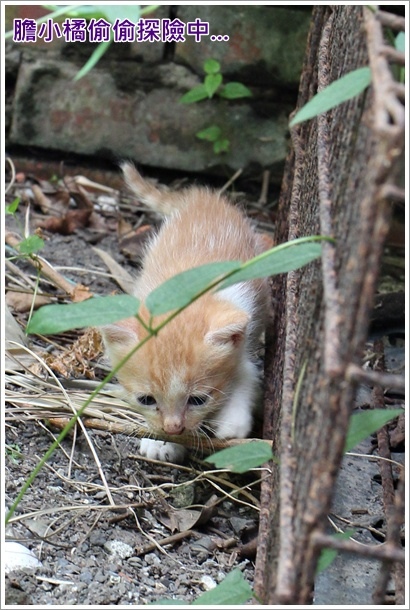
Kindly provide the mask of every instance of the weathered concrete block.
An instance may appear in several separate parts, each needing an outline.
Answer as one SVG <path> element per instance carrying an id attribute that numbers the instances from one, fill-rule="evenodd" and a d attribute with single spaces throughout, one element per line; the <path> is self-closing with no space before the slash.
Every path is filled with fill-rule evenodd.
<path id="1" fill-rule="evenodd" d="M 173 64 L 150 65 L 133 62 L 101 63 L 81 80 L 73 82 L 78 66 L 66 61 L 45 58 L 22 62 L 16 86 L 9 143 L 119 159 L 127 157 L 144 164 L 188 171 L 202 171 L 223 165 L 233 170 L 250 166 L 272 167 L 284 160 L 287 150 L 287 116 L 290 108 L 250 100 L 245 103 L 215 99 L 188 106 L 178 103 L 182 93 L 200 81 L 187 68 Z M 212 124 L 219 125 L 232 144 L 230 152 L 221 156 L 215 155 L 210 144 L 197 139 L 194 133 Z"/>
<path id="2" fill-rule="evenodd" d="M 310 19 L 310 11 L 263 5 L 236 6 L 232 5 L 189 5 L 161 6 L 147 18 L 177 20 L 186 30 L 184 43 L 154 42 L 115 43 L 111 45 L 99 63 L 80 81 L 74 83 L 73 78 L 86 61 L 95 46 L 90 43 L 16 44 L 7 51 L 6 66 L 13 63 L 13 51 L 18 57 L 17 67 L 9 66 L 7 71 L 6 128 L 7 143 L 116 159 L 129 157 L 143 164 L 187 171 L 224 171 L 268 167 L 280 171 L 287 152 L 287 118 L 294 105 Z M 255 95 L 251 98 L 229 101 L 218 97 L 188 106 L 178 103 L 182 94 L 203 81 L 203 62 L 209 58 L 219 59 L 225 83 L 236 80 L 248 85 Z M 216 156 L 211 143 L 200 140 L 194 134 L 212 125 L 218 126 L 230 144 L 229 152 Z M 188 24 L 198 20 L 209 23 L 209 32 L 198 42 L 188 34 Z M 9 26 L 14 18 L 36 18 L 29 5 L 8 8 L 6 16 Z M 229 36 L 229 42 L 212 41 L 213 36 Z"/>
<path id="3" fill-rule="evenodd" d="M 203 36 L 198 44 L 192 36 L 186 37 L 186 41 L 176 44 L 175 60 L 184 62 L 199 74 L 203 74 L 203 60 L 209 58 L 217 59 L 221 63 L 223 74 L 251 84 L 292 86 L 298 87 L 310 21 L 310 12 L 283 7 L 259 6 L 237 6 L 227 5 L 215 7 L 211 6 L 191 5 L 177 7 L 178 17 L 182 22 L 194 22 L 196 18 L 209 23 L 210 36 Z M 229 35 L 229 42 L 211 41 L 211 36 Z"/>

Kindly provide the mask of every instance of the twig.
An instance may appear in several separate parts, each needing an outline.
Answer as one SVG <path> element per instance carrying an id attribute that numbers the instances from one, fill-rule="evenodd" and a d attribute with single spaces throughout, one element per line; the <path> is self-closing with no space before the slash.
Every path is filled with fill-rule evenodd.
<path id="1" fill-rule="evenodd" d="M 93 511 L 112 511 L 116 512 L 122 510 L 127 510 L 134 507 L 139 508 L 147 504 L 136 503 L 118 504 L 114 506 L 110 505 L 83 505 L 85 504 L 68 506 L 56 506 L 29 512 L 10 517 L 8 523 L 12 524 L 28 519 L 38 518 L 41 516 L 62 512 L 78 511 L 82 512 Z"/>
<path id="2" fill-rule="evenodd" d="M 270 170 L 264 170 L 262 180 L 262 184 L 260 196 L 258 202 L 259 205 L 266 205 L 269 186 L 270 174 Z"/>
<path id="3" fill-rule="evenodd" d="M 387 59 L 400 65 L 405 66 L 405 56 L 403 52 L 398 51 L 392 47 L 386 45 L 381 48 L 381 52 L 386 58 Z"/>
<path id="4" fill-rule="evenodd" d="M 148 543 L 141 547 L 135 549 L 135 553 L 138 557 L 138 555 L 145 555 L 159 546 L 162 547 L 171 544 L 173 544 L 193 535 L 198 537 L 199 535 L 191 530 L 185 530 L 187 531 L 182 531 L 170 536 L 163 538 L 162 540 Z"/>
<path id="5" fill-rule="evenodd" d="M 354 527 L 364 529 L 377 536 L 381 538 L 385 539 L 385 534 L 376 528 L 371 526 L 367 526 L 360 522 L 357 522 L 347 519 L 333 513 L 333 518 L 338 520 L 344 523 L 350 527 Z M 343 532 L 343 530 L 337 527 L 335 523 L 329 518 L 329 521 L 336 527 L 338 532 Z"/>
<path id="6" fill-rule="evenodd" d="M 5 196 L 8 192 L 13 186 L 15 182 L 16 178 L 16 173 L 14 164 L 10 157 L 6 157 L 6 161 L 9 165 L 12 173 L 12 176 L 10 181 L 8 185 L 6 186 L 4 195 L 5 193 Z"/>
<path id="7" fill-rule="evenodd" d="M 108 421 L 101 419 L 87 417 L 82 419 L 85 427 L 90 428 L 107 431 L 111 433 L 125 434 L 139 438 L 144 438 L 148 434 L 153 438 L 164 441 L 175 442 L 184 446 L 190 449 L 197 449 L 198 445 L 198 438 L 196 434 L 185 433 L 179 436 L 172 437 L 158 433 L 152 433 L 144 427 L 134 423 L 125 423 Z M 265 439 L 220 439 L 204 437 L 201 436 L 201 449 L 203 453 L 209 454 L 221 449 L 248 443 L 254 441 L 263 441 L 272 447 L 272 441 Z M 65 418 L 60 418 L 54 417 L 53 424 L 62 428 L 67 422 Z"/>
<path id="8" fill-rule="evenodd" d="M 394 81 L 391 75 L 387 59 L 383 53 L 384 46 L 383 35 L 379 23 L 375 20 L 371 10 L 364 8 L 363 12 L 368 44 L 369 62 L 372 73 L 372 77 L 374 96 L 374 125 L 380 136 L 387 135 L 397 139 L 398 143 L 398 153 L 399 153 L 404 134 L 405 116 L 404 107 L 397 99 L 391 85 Z M 393 117 L 393 121 L 389 121 L 389 117 Z M 376 15 L 380 19 L 380 12 Z M 382 18 L 385 19 L 385 13 Z"/>
<path id="9" fill-rule="evenodd" d="M 405 392 L 405 380 L 404 376 L 397 375 L 378 371 L 365 370 L 355 364 L 352 363 L 347 366 L 346 373 L 346 379 L 350 381 L 366 382 L 372 385 L 378 385 L 402 391 Z"/>
<path id="10" fill-rule="evenodd" d="M 52 282 L 53 285 L 61 289 L 72 298 L 75 297 L 78 292 L 84 291 L 85 298 L 91 297 L 92 293 L 88 291 L 88 289 L 80 284 L 74 284 L 65 278 L 60 274 L 45 260 L 36 254 L 35 260 L 31 258 L 26 259 L 36 268 L 39 268 L 43 275 Z M 15 233 L 7 232 L 5 238 L 6 243 L 17 250 L 21 240 Z"/>
<path id="11" fill-rule="evenodd" d="M 130 454 L 128 457 L 137 461 L 142 461 L 163 466 L 173 467 L 195 475 L 195 478 L 190 481 L 190 485 L 205 479 L 223 494 L 230 497 L 230 499 L 238 503 L 246 505 L 252 508 L 259 510 L 259 503 L 255 497 L 246 490 L 252 484 L 248 484 L 242 487 L 239 487 L 229 480 L 220 478 L 218 475 L 219 472 L 230 472 L 226 469 L 206 471 L 201 471 L 194 468 L 178 464 L 173 464 L 137 455 Z M 231 489 L 238 495 L 241 494 L 249 500 L 249 502 L 245 502 L 229 494 L 222 489 L 222 485 Z M 161 488 L 178 487 L 179 485 L 166 483 L 157 486 L 156 489 Z M 257 479 L 252 485 L 259 483 L 263 479 Z M 186 485 L 186 483 L 182 483 L 181 485 Z"/>
<path id="12" fill-rule="evenodd" d="M 221 194 L 225 192 L 238 177 L 242 174 L 243 170 L 244 169 L 240 168 L 234 174 L 223 186 L 219 191 Z"/>
<path id="13" fill-rule="evenodd" d="M 394 30 L 405 31 L 405 18 L 400 16 L 380 10 L 376 12 L 376 18 L 381 24 L 390 28 Z"/>
<path id="14" fill-rule="evenodd" d="M 405 562 L 405 552 L 390 543 L 385 543 L 378 545 L 367 545 L 359 544 L 350 540 L 337 539 L 330 535 L 324 534 L 320 532 L 314 532 L 312 535 L 312 543 L 319 548 L 330 548 L 344 552 L 381 560 L 386 559 L 403 563 Z"/>
<path id="15" fill-rule="evenodd" d="M 377 434 L 378 446 L 380 456 L 386 459 L 379 463 L 382 482 L 384 512 L 386 521 L 386 540 L 393 546 L 400 548 L 400 529 L 403 519 L 404 511 L 400 514 L 397 508 L 393 478 L 392 466 L 389 461 L 391 457 L 389 445 L 389 436 L 386 424 Z M 377 583 L 373 595 L 373 604 L 378 605 L 384 603 L 387 588 L 392 571 L 392 560 L 385 558 L 382 563 Z M 374 350 L 379 356 L 376 363 L 377 373 L 384 369 L 384 350 L 382 341 L 380 339 L 375 341 L 374 346 Z M 384 394 L 382 388 L 376 384 L 372 393 L 374 408 L 385 408 Z M 401 570 L 393 572 L 396 589 L 404 590 L 404 574 Z"/>
<path id="16" fill-rule="evenodd" d="M 34 289 L 35 287 L 35 282 L 28 277 L 24 272 L 20 270 L 18 266 L 16 265 L 11 261 L 7 259 L 5 261 L 6 266 L 15 276 L 19 276 L 22 280 L 32 288 Z M 15 277 L 14 279 L 13 277 L 14 281 L 16 281 Z"/>

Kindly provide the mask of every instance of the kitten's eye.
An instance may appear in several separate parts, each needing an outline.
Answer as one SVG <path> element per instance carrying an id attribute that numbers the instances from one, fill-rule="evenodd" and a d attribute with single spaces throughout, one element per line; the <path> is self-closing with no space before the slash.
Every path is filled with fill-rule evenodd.
<path id="1" fill-rule="evenodd" d="M 140 404 L 144 406 L 152 406 L 156 405 L 156 401 L 154 397 L 151 395 L 141 395 L 137 396 L 137 399 Z"/>
<path id="2" fill-rule="evenodd" d="M 188 404 L 194 406 L 199 406 L 204 405 L 207 401 L 208 400 L 208 396 L 204 395 L 192 395 L 188 397 Z"/>

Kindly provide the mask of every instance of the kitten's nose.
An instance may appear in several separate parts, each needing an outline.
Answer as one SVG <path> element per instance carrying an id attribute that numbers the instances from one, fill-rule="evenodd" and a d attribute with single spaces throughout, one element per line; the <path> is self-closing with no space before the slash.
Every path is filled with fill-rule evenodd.
<path id="1" fill-rule="evenodd" d="M 185 425 L 184 424 L 181 420 L 169 419 L 165 419 L 163 423 L 163 429 L 166 434 L 173 435 L 179 435 L 183 433 L 185 429 Z"/>

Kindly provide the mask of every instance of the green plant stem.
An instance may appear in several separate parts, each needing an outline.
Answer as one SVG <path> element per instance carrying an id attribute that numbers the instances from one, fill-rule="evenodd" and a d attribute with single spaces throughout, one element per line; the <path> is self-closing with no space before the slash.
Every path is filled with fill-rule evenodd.
<path id="1" fill-rule="evenodd" d="M 37 275 L 35 284 L 34 288 L 33 297 L 30 308 L 27 324 L 29 324 L 33 314 L 35 303 L 36 298 L 38 293 L 40 280 L 41 272 L 40 268 L 37 268 Z"/>

